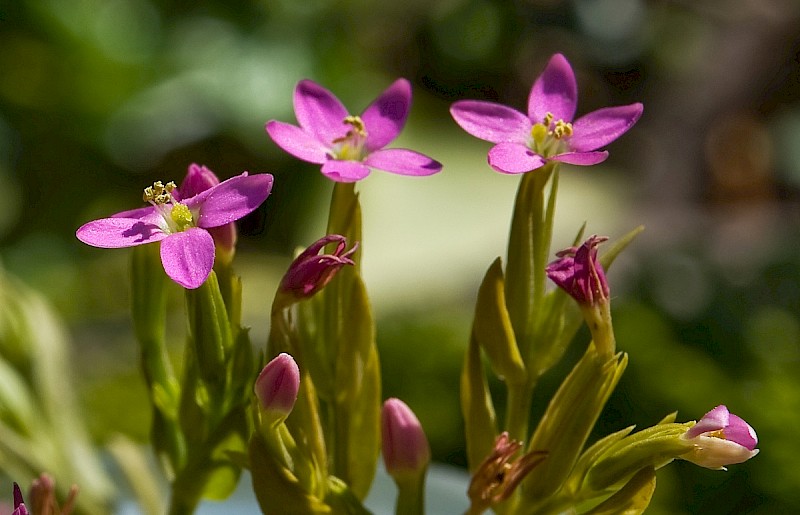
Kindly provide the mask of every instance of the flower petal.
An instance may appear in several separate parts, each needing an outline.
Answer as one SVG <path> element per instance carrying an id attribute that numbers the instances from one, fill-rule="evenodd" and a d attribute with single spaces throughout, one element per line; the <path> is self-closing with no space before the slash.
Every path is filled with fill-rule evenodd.
<path id="1" fill-rule="evenodd" d="M 496 145 L 489 151 L 488 158 L 489 165 L 497 171 L 502 173 L 513 174 L 525 173 L 543 166 L 546 162 L 544 158 L 531 150 L 527 146 L 515 143 L 501 143 Z"/>
<path id="2" fill-rule="evenodd" d="M 232 222 L 245 216 L 259 207 L 270 194 L 274 177 L 270 174 L 259 174 L 249 175 L 245 172 L 241 175 L 229 179 L 185 201 L 190 210 L 197 211 L 198 215 L 195 222 L 198 227 L 209 228 L 220 226 Z"/>
<path id="3" fill-rule="evenodd" d="M 552 114 L 555 120 L 571 121 L 575 113 L 577 102 L 577 85 L 574 73 L 569 63 L 562 54 L 554 54 L 545 69 L 535 82 L 529 95 L 528 104 L 528 116 L 533 123 L 541 123 L 548 112 Z"/>
<path id="4" fill-rule="evenodd" d="M 381 149 L 397 137 L 406 122 L 411 102 L 411 86 L 407 80 L 402 78 L 397 80 L 392 84 L 374 101 L 367 107 L 361 116 L 367 132 L 366 149 L 370 151 Z"/>
<path id="5" fill-rule="evenodd" d="M 598 149 L 617 139 L 631 128 L 641 116 L 644 107 L 640 102 L 629 105 L 605 108 L 586 114 L 573 123 L 573 135 L 569 140 L 569 147 L 576 152 L 584 152 Z"/>
<path id="6" fill-rule="evenodd" d="M 719 431 L 726 427 L 729 423 L 730 415 L 729 411 L 725 405 L 719 405 L 707 413 L 693 426 L 687 431 L 686 436 L 688 438 L 693 438 L 703 433 Z"/>
<path id="7" fill-rule="evenodd" d="M 348 114 L 347 110 L 334 94 L 320 85 L 310 80 L 301 80 L 296 87 L 294 97 L 294 108 L 296 117 L 301 128 L 318 139 L 322 143 L 330 145 L 334 139 L 345 136 L 350 126 L 343 123 Z"/>
<path id="8" fill-rule="evenodd" d="M 77 238 L 84 243 L 95 247 L 106 248 L 116 248 L 129 247 L 163 240 L 167 236 L 157 224 L 153 222 L 153 218 L 129 218 L 111 217 L 92 221 L 85 224 L 76 231 Z"/>
<path id="9" fill-rule="evenodd" d="M 434 160 L 423 154 L 407 149 L 383 149 L 375 152 L 369 155 L 364 161 L 365 165 L 389 172 L 402 175 L 419 176 L 425 176 L 434 174 L 438 172 L 442 169 L 442 164 Z"/>
<path id="10" fill-rule="evenodd" d="M 549 158 L 551 160 L 575 165 L 586 166 L 597 164 L 606 160 L 608 156 L 608 151 L 595 151 L 593 152 L 569 152 L 553 156 Z"/>
<path id="11" fill-rule="evenodd" d="M 325 176 L 337 182 L 356 182 L 368 176 L 370 172 L 370 168 L 363 163 L 358 161 L 336 160 L 330 159 L 322 166 L 321 171 Z"/>
<path id="12" fill-rule="evenodd" d="M 179 194 L 177 200 L 186 199 L 196 195 L 216 185 L 220 182 L 218 177 L 206 166 L 198 165 L 193 163 L 188 166 L 187 174 L 177 190 Z M 173 197 L 175 197 L 175 193 L 173 190 Z"/>
<path id="13" fill-rule="evenodd" d="M 451 106 L 450 111 L 454 119 L 467 133 L 478 138 L 495 143 L 511 142 L 525 145 L 529 137 L 532 125 L 529 119 L 522 113 L 509 107 L 492 102 L 465 100 L 456 102 Z"/>
<path id="14" fill-rule="evenodd" d="M 175 282 L 188 289 L 194 289 L 203 284 L 208 277 L 212 269 L 214 261 L 214 243 L 212 237 L 206 230 L 195 227 L 182 232 L 171 234 L 161 242 L 160 249 L 161 258 L 166 274 Z"/>
<path id="15" fill-rule="evenodd" d="M 311 134 L 296 126 L 282 122 L 271 120 L 266 125 L 266 131 L 276 144 L 288 153 L 297 158 L 312 163 L 321 164 L 325 162 L 327 158 L 326 155 L 329 147 L 324 144 Z"/>
<path id="16" fill-rule="evenodd" d="M 725 438 L 738 444 L 743 446 L 751 451 L 755 449 L 758 443 L 757 436 L 754 429 L 746 422 L 735 414 L 729 414 L 729 424 L 724 430 Z"/>

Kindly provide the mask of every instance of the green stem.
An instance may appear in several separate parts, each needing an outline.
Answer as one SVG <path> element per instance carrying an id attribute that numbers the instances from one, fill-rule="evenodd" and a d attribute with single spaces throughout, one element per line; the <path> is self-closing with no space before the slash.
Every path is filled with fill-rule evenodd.
<path id="1" fill-rule="evenodd" d="M 395 481 L 398 488 L 398 492 L 395 511 L 395 515 L 424 515 L 425 511 L 425 476 L 426 470 L 423 470 L 416 474 L 405 477 L 395 477 Z"/>
<path id="2" fill-rule="evenodd" d="M 507 384 L 506 420 L 505 426 L 511 438 L 524 443 L 527 442 L 528 437 L 530 413 L 534 384 L 528 382 L 519 384 Z"/>

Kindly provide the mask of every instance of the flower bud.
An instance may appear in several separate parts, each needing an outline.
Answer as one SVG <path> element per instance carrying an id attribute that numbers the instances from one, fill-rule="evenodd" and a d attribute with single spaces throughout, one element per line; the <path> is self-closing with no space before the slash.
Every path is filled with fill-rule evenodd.
<path id="1" fill-rule="evenodd" d="M 598 262 L 597 253 L 597 246 L 608 239 L 606 237 L 592 236 L 579 247 L 573 247 L 557 252 L 558 259 L 547 266 L 546 271 L 548 277 L 575 299 L 581 305 L 592 305 L 602 302 L 607 302 L 609 295 L 609 288 L 602 265 Z"/>
<path id="2" fill-rule="evenodd" d="M 390 398 L 384 402 L 382 413 L 382 449 L 385 466 L 390 475 L 395 476 L 399 474 L 410 473 L 415 474 L 425 470 L 431 458 L 431 454 L 428 442 L 419 420 L 405 403 L 395 398 Z"/>
<path id="3" fill-rule="evenodd" d="M 11 515 L 29 515 L 29 512 L 24 503 L 23 497 L 20 489 L 18 484 L 15 481 L 13 484 L 13 492 L 14 510 Z"/>
<path id="4" fill-rule="evenodd" d="M 757 435 L 752 427 L 739 417 L 729 412 L 725 405 L 720 405 L 707 413 L 692 427 L 684 434 L 683 438 L 694 444 L 694 448 L 688 453 L 679 457 L 706 468 L 720 470 L 724 470 L 726 465 L 741 463 L 755 456 L 759 451 L 756 447 L 758 443 Z"/>
<path id="5" fill-rule="evenodd" d="M 300 374 L 299 369 L 293 357 L 285 353 L 281 353 L 267 364 L 263 369 L 256 380 L 254 390 L 263 414 L 266 414 L 271 421 L 282 422 L 291 412 L 297 399 L 300 383 Z"/>
<path id="6" fill-rule="evenodd" d="M 358 247 L 358 243 L 354 244 L 352 248 L 345 252 L 347 242 L 344 236 L 333 234 L 321 238 L 311 245 L 294 260 L 283 278 L 280 287 L 281 291 L 290 294 L 298 299 L 311 297 L 329 283 L 338 271 L 345 265 L 354 265 L 354 261 L 350 258 Z M 336 249 L 331 254 L 318 254 L 329 243 L 337 243 Z"/>

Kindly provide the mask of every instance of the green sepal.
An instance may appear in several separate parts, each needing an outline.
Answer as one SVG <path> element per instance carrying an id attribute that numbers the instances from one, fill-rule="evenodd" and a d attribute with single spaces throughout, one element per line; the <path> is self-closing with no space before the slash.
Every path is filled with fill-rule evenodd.
<path id="1" fill-rule="evenodd" d="M 614 244 L 599 257 L 599 260 L 604 269 L 607 270 L 622 251 L 626 249 L 640 233 L 644 231 L 644 226 L 640 225 L 627 233 L 613 243 Z"/>
<path id="2" fill-rule="evenodd" d="M 506 284 L 505 293 L 509 316 L 520 348 L 523 356 L 527 355 L 526 351 L 529 344 L 530 330 L 534 323 L 534 315 L 544 294 L 546 279 L 544 269 L 549 251 L 550 242 L 557 190 L 557 180 L 554 179 L 547 205 L 544 200 L 544 191 L 549 178 L 554 175 L 557 179 L 556 164 L 550 162 L 542 168 L 532 173 L 524 174 L 520 181 L 513 211 L 507 253 Z"/>
<path id="3" fill-rule="evenodd" d="M 210 389 L 213 398 L 224 389 L 226 376 L 226 353 L 232 347 L 233 341 L 230 323 L 215 272 L 212 271 L 207 280 L 199 288 L 186 290 L 187 315 L 189 322 L 189 335 L 195 350 L 195 355 L 199 376 Z"/>
<path id="4" fill-rule="evenodd" d="M 559 496 L 574 496 L 581 488 L 591 466 L 597 461 L 598 457 L 602 455 L 613 445 L 630 434 L 633 430 L 635 426 L 630 426 L 602 438 L 593 444 L 585 451 L 581 455 L 574 467 L 563 487 L 559 492 Z"/>
<path id="5" fill-rule="evenodd" d="M 522 485 L 523 495 L 531 502 L 539 503 L 559 490 L 571 471 L 587 439 L 610 395 L 616 386 L 627 364 L 627 355 L 621 354 L 603 360 L 591 342 L 586 352 L 563 382 L 551 400 L 528 446 L 528 451 L 548 451 L 548 457 L 527 476 Z"/>
<path id="6" fill-rule="evenodd" d="M 327 477 L 327 494 L 324 501 L 331 507 L 331 513 L 334 515 L 370 515 L 371 513 L 362 503 L 345 482 L 334 476 Z M 421 513 L 416 515 L 422 515 Z"/>
<path id="7" fill-rule="evenodd" d="M 637 472 L 624 487 L 602 503 L 587 513 L 587 515 L 639 515 L 643 513 L 649 505 L 656 486 L 656 477 L 655 470 L 651 467 L 646 467 Z"/>
<path id="8" fill-rule="evenodd" d="M 481 360 L 479 344 L 472 335 L 466 352 L 460 379 L 460 397 L 462 414 L 465 421 L 466 450 L 470 472 L 474 472 L 493 448 L 496 437 L 498 433 L 495 411 Z"/>
<path id="9" fill-rule="evenodd" d="M 511 383 L 518 384 L 526 383 L 527 374 L 519 351 L 511 322 L 506 306 L 504 280 L 501 261 L 498 257 L 488 269 L 478 291 L 473 326 L 473 334 L 486 354 L 495 374 Z"/>
<path id="10" fill-rule="evenodd" d="M 294 473 L 306 491 L 320 498 L 324 498 L 328 473 L 328 460 L 324 434 L 319 415 L 319 407 L 314 384 L 309 374 L 303 370 L 299 363 L 301 375 L 300 386 L 297 400 L 293 409 L 286 421 L 286 428 L 296 444 L 292 451 L 295 466 Z"/>
<path id="11" fill-rule="evenodd" d="M 281 457 L 274 454 L 264 436 L 256 432 L 251 437 L 249 447 L 251 474 L 254 492 L 262 513 L 266 515 L 304 515 L 333 514 L 331 508 L 321 499 L 304 489 L 302 485 L 294 474 L 284 463 Z"/>
<path id="12" fill-rule="evenodd" d="M 364 284 L 360 276 L 353 274 L 349 291 L 350 295 L 343 303 L 347 317 L 341 320 L 338 353 L 336 357 L 335 408 L 336 439 L 334 446 L 335 475 L 345 481 L 353 493 L 360 499 L 365 498 L 373 480 L 379 456 L 380 441 L 381 391 L 380 368 L 375 340 L 375 327 L 371 309 Z"/>
<path id="13" fill-rule="evenodd" d="M 597 492 L 616 487 L 625 482 L 640 469 L 647 467 L 657 469 L 669 463 L 677 457 L 690 451 L 693 447 L 693 443 L 682 438 L 691 424 L 667 423 L 653 426 L 628 436 L 609 447 L 601 456 L 597 457 L 587 473 L 585 486 Z"/>
<path id="14" fill-rule="evenodd" d="M 355 183 L 344 183 L 336 182 L 334 186 L 331 200 L 327 230 L 327 234 L 338 234 L 345 237 L 351 245 L 362 240 L 362 215 L 358 195 L 355 191 Z M 355 262 L 354 271 L 360 275 L 361 256 L 362 252 L 358 251 L 350 258 Z"/>

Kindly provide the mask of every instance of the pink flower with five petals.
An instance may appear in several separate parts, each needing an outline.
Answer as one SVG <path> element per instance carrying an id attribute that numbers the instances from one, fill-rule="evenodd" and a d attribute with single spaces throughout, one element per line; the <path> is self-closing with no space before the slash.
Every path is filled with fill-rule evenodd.
<path id="1" fill-rule="evenodd" d="M 181 192 L 173 183 L 163 184 L 159 182 L 145 189 L 144 198 L 151 206 L 119 213 L 109 218 L 98 219 L 85 224 L 77 230 L 76 235 L 79 240 L 89 245 L 104 248 L 118 248 L 160 242 L 161 261 L 168 276 L 179 285 L 189 289 L 197 288 L 204 283 L 213 268 L 215 257 L 215 243 L 209 230 L 229 224 L 249 214 L 260 206 L 271 192 L 273 177 L 269 174 L 248 175 L 247 172 L 210 187 L 188 198 L 182 198 Z"/>
<path id="2" fill-rule="evenodd" d="M 509 107 L 492 102 L 468 100 L 458 101 L 451 106 L 451 113 L 456 122 L 470 135 L 496 144 L 488 153 L 489 164 L 498 172 L 510 174 L 525 173 L 539 168 L 551 161 L 587 166 L 603 162 L 609 152 L 597 150 L 615 140 L 631 128 L 641 116 L 643 107 L 640 103 L 600 109 L 583 116 L 573 121 L 577 104 L 577 85 L 574 73 L 569 63 L 562 54 L 554 54 L 543 72 L 534 83 L 529 95 L 527 115 Z"/>
<path id="3" fill-rule="evenodd" d="M 368 176 L 372 167 L 400 175 L 423 176 L 434 174 L 441 170 L 442 165 L 429 157 L 411 150 L 398 148 L 388 149 L 383 148 L 395 139 L 405 124 L 411 103 L 411 86 L 406 79 L 398 79 L 392 84 L 358 116 L 350 115 L 341 102 L 329 91 L 313 81 L 305 80 L 299 82 L 294 92 L 294 110 L 300 127 L 274 120 L 269 121 L 266 125 L 266 132 L 282 149 L 301 160 L 322 165 L 322 174 L 336 182 L 355 182 Z"/>

